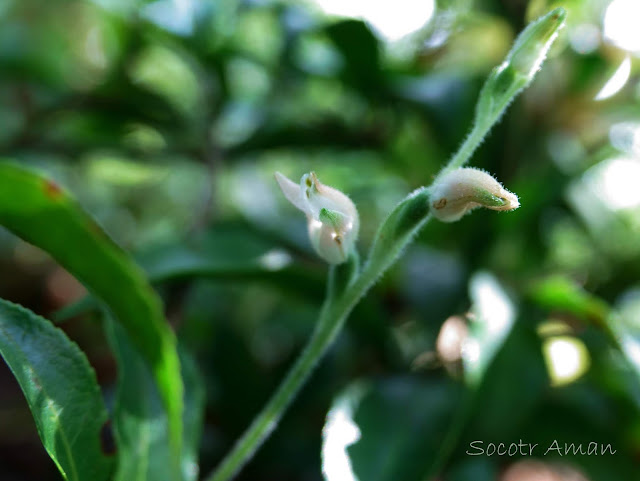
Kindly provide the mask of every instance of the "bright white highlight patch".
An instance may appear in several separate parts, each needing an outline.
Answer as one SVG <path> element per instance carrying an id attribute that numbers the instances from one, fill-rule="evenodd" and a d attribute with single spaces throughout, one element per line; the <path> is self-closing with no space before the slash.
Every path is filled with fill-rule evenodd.
<path id="1" fill-rule="evenodd" d="M 462 356 L 465 380 L 469 385 L 477 385 L 481 380 L 496 352 L 500 349 L 505 338 L 510 331 L 516 316 L 516 311 L 511 301 L 494 276 L 487 272 L 479 272 L 471 278 L 469 289 L 472 305 L 468 335 L 462 344 Z"/>
<path id="2" fill-rule="evenodd" d="M 576 380 L 580 377 L 588 370 L 590 363 L 590 359 L 587 351 L 584 345 L 579 339 L 567 336 L 550 338 L 544 342 L 543 349 L 548 371 L 553 385 L 556 386 L 566 385 Z"/>
<path id="3" fill-rule="evenodd" d="M 585 173 L 585 180 L 592 190 L 611 210 L 615 210 L 635 207 L 640 206 L 640 189 L 637 184 L 640 178 L 640 160 L 631 158 L 620 157 L 612 159 L 602 162 Z"/>
<path id="4" fill-rule="evenodd" d="M 359 481 L 355 475 L 346 448 L 359 440 L 361 435 L 360 430 L 353 420 L 353 411 L 351 403 L 345 400 L 339 403 L 330 410 L 327 417 L 327 421 L 323 430 L 322 461 L 322 469 L 326 481 Z"/>
<path id="5" fill-rule="evenodd" d="M 291 257 L 286 251 L 274 249 L 260 257 L 259 262 L 266 269 L 270 271 L 278 271 L 284 268 L 289 265 L 292 261 Z"/>
<path id="6" fill-rule="evenodd" d="M 312 229 L 318 229 L 322 228 L 322 222 L 316 219 L 311 219 L 309 222 Z"/>
<path id="7" fill-rule="evenodd" d="M 613 0 L 607 8 L 604 18 L 604 37 L 612 43 L 623 49 L 633 53 L 640 53 L 640 31 L 639 27 L 640 17 L 640 1 L 636 0 Z"/>
<path id="8" fill-rule="evenodd" d="M 472 365 L 476 363 L 480 360 L 481 349 L 478 340 L 473 338 L 467 338 L 463 343 L 461 352 L 463 357 L 466 362 Z"/>
<path id="9" fill-rule="evenodd" d="M 626 56 L 622 63 L 594 98 L 597 101 L 606 99 L 611 97 L 620 91 L 626 84 L 630 77 L 631 69 L 631 60 L 630 56 Z"/>
<path id="10" fill-rule="evenodd" d="M 636 340 L 630 337 L 625 337 L 622 342 L 622 346 L 625 353 L 629 358 L 636 365 L 640 365 L 640 343 Z"/>
<path id="11" fill-rule="evenodd" d="M 492 335 L 498 334 L 506 330 L 513 321 L 515 314 L 512 303 L 493 276 L 487 273 L 479 273 L 472 278 L 471 285 L 471 291 L 474 302 L 474 309 L 486 324 L 487 330 Z"/>
<path id="12" fill-rule="evenodd" d="M 397 40 L 409 34 L 418 30 L 428 23 L 434 13 L 436 0 L 314 0 L 327 14 L 362 19 L 369 23 L 375 30 L 388 40 Z"/>

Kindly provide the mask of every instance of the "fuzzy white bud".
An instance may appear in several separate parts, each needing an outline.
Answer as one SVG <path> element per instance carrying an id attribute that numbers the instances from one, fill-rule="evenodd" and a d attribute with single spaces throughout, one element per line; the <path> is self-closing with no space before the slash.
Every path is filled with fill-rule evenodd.
<path id="1" fill-rule="evenodd" d="M 430 202 L 430 209 L 433 216 L 444 222 L 453 222 L 458 220 L 468 212 L 478 207 L 483 207 L 494 210 L 501 211 L 513 210 L 519 207 L 518 197 L 504 188 L 499 182 L 486 172 L 473 168 L 459 168 L 439 176 L 431 187 Z"/>
<path id="2" fill-rule="evenodd" d="M 345 194 L 333 188 L 320 183 L 314 171 L 304 175 L 298 185 L 277 171 L 275 177 L 285 197 L 297 208 L 306 214 L 308 225 L 308 230 L 311 243 L 318 255 L 331 264 L 339 264 L 346 261 L 357 239 L 359 228 L 359 218 L 355 205 Z"/>

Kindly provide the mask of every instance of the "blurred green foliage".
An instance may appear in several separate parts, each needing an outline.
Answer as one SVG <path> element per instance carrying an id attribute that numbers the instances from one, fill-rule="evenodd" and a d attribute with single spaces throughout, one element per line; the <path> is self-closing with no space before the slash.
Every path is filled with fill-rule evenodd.
<path id="1" fill-rule="evenodd" d="M 200 454 L 201 473 L 208 473 L 260 409 L 310 335 L 323 297 L 326 269 L 309 247 L 304 223 L 279 194 L 272 175 L 277 170 L 294 179 L 313 168 L 325 183 L 350 194 L 361 214 L 360 250 L 366 251 L 381 220 L 406 193 L 429 182 L 467 134 L 479 90 L 490 69 L 503 60 L 515 36 L 527 22 L 557 5 L 568 9 L 568 23 L 533 85 L 517 100 L 471 161 L 492 173 L 520 196 L 522 207 L 512 214 L 477 212 L 453 224 L 430 223 L 411 248 L 354 311 L 342 335 L 271 438 L 237 479 L 322 480 L 322 430 L 328 412 L 348 394 L 364 388 L 351 408 L 361 438 L 346 449 L 359 480 L 416 479 L 428 472 L 445 437 L 455 435 L 440 474 L 442 480 L 506 480 L 513 456 L 472 457 L 465 454 L 471 442 L 612 443 L 616 456 L 539 456 L 542 461 L 574 465 L 591 481 L 640 480 L 640 383 L 629 359 L 637 352 L 640 326 L 640 91 L 638 55 L 622 34 L 629 25 L 606 25 L 609 0 L 439 0 L 427 26 L 394 43 L 365 21 L 326 16 L 314 3 L 281 0 L 87 1 L 4 0 L 0 5 L 0 155 L 49 174 L 73 192 L 117 242 L 135 254 L 162 295 L 180 342 L 195 355 L 206 385 L 206 412 Z M 443 323 L 451 315 L 479 314 L 471 280 L 480 270 L 489 272 L 514 308 L 514 315 L 475 388 L 466 383 L 464 362 L 445 359 L 436 342 Z M 45 316 L 85 295 L 72 278 L 41 252 L 1 230 L 0 235 L 0 297 L 18 302 Z M 7 369 L 0 374 L 0 480 L 59 479 L 39 440 L 23 397 Z M 95 312 L 64 322 L 63 329 L 87 352 L 110 408 L 114 406 L 116 365 Z M 586 347 L 589 362 L 583 375 L 562 384 L 553 379 L 553 342 L 562 335 Z M 593 100 L 628 57 L 630 73 L 610 98 Z M 380 469 L 369 458 L 387 462 Z"/>

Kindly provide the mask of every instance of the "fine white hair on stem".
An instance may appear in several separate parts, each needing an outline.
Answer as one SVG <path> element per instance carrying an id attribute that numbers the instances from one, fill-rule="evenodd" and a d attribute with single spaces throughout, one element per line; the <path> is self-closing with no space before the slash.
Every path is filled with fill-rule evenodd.
<path id="1" fill-rule="evenodd" d="M 437 178 L 431 188 L 430 208 L 433 215 L 439 220 L 445 222 L 453 222 L 458 220 L 467 213 L 476 208 L 482 207 L 498 211 L 509 211 L 518 208 L 520 204 L 517 195 L 504 188 L 500 182 L 483 170 L 467 167 L 447 172 Z"/>

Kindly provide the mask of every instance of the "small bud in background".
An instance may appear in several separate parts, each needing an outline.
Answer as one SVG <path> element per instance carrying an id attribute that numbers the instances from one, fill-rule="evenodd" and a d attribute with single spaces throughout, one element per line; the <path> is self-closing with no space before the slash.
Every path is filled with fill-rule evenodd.
<path id="1" fill-rule="evenodd" d="M 302 176 L 300 184 L 295 183 L 277 171 L 275 177 L 284 195 L 294 206 L 306 214 L 310 239 L 313 247 L 320 256 L 330 264 L 339 264 L 345 262 L 353 248 L 359 231 L 359 218 L 355 205 L 345 194 L 333 188 L 320 183 L 315 173 L 311 172 Z"/>
<path id="2" fill-rule="evenodd" d="M 458 220 L 468 212 L 478 207 L 483 207 L 494 210 L 501 211 L 513 210 L 519 207 L 518 197 L 504 188 L 499 182 L 486 172 L 473 168 L 459 168 L 439 176 L 431 186 L 430 207 L 432 215 L 442 222 L 453 222 Z"/>
<path id="3" fill-rule="evenodd" d="M 464 317 L 460 316 L 450 316 L 443 324 L 439 332 L 436 342 L 436 348 L 438 356 L 444 363 L 454 363 L 462 360 L 462 351 L 464 343 L 468 336 L 468 330 L 467 323 Z"/>
<path id="4" fill-rule="evenodd" d="M 463 373 L 463 349 L 469 337 L 469 329 L 465 317 L 461 316 L 450 316 L 442 325 L 436 340 L 436 353 L 443 366 L 450 375 L 460 379 Z"/>

